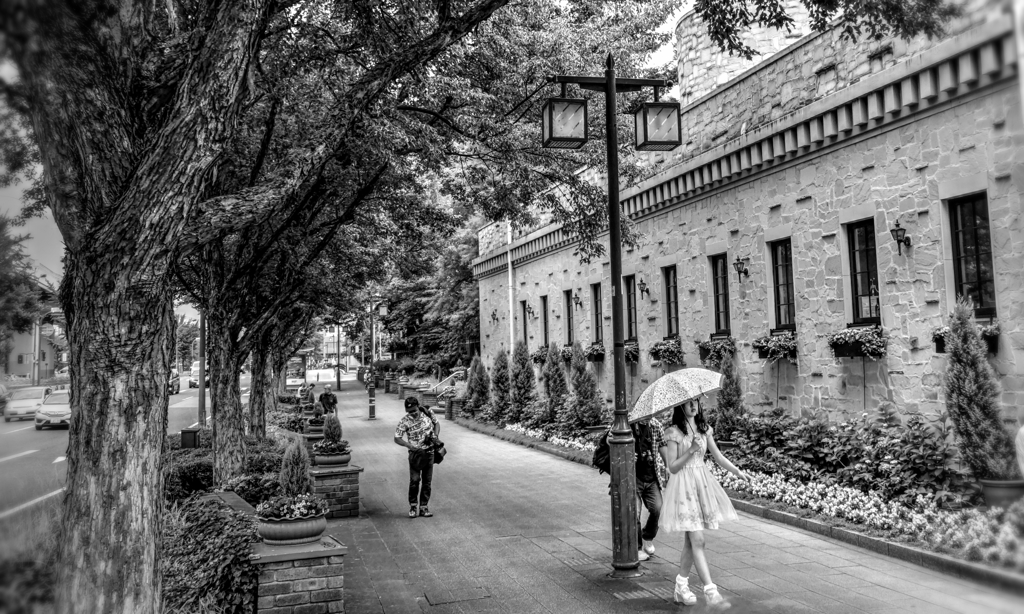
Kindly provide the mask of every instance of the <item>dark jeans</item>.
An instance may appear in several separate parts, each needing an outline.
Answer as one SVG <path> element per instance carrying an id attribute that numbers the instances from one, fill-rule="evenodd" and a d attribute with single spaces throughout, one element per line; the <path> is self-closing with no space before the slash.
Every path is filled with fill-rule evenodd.
<path id="1" fill-rule="evenodd" d="M 662 505 L 662 497 L 660 485 L 656 479 L 650 482 L 645 482 L 638 480 L 636 485 L 638 497 L 649 512 L 649 514 L 646 524 L 641 528 L 639 506 L 637 513 L 637 518 L 638 536 L 643 540 L 650 541 L 654 539 L 658 532 L 658 526 Z"/>
<path id="2" fill-rule="evenodd" d="M 431 486 L 434 463 L 434 451 L 409 450 L 410 475 L 409 494 L 409 504 L 414 507 L 418 502 L 421 507 L 427 507 L 431 493 Z"/>

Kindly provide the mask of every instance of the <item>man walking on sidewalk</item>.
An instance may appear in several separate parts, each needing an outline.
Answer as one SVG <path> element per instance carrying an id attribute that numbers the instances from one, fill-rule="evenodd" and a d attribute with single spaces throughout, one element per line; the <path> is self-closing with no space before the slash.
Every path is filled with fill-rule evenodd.
<path id="1" fill-rule="evenodd" d="M 639 506 L 637 515 L 638 535 L 641 540 L 641 547 L 637 555 L 640 561 L 648 560 L 655 551 L 653 542 L 658 532 L 658 526 L 662 504 L 662 491 L 663 473 L 659 460 L 663 461 L 666 454 L 667 444 L 664 438 L 664 428 L 657 419 L 652 418 L 632 425 L 633 434 L 635 442 L 636 461 L 635 465 L 637 497 L 648 511 L 647 523 L 641 527 Z"/>
<path id="2" fill-rule="evenodd" d="M 430 498 L 434 456 L 433 443 L 440 429 L 440 425 L 432 415 L 420 410 L 418 399 L 411 397 L 405 399 L 406 414 L 398 424 L 394 438 L 395 443 L 409 449 L 410 482 L 409 487 L 410 518 L 417 517 L 417 500 L 419 505 L 418 516 L 429 517 L 433 515 L 427 507 Z"/>
<path id="3" fill-rule="evenodd" d="M 336 411 L 337 403 L 337 399 L 332 391 L 330 383 L 325 386 L 325 392 L 320 395 L 319 401 L 323 408 L 325 414 L 329 413 L 333 413 Z"/>

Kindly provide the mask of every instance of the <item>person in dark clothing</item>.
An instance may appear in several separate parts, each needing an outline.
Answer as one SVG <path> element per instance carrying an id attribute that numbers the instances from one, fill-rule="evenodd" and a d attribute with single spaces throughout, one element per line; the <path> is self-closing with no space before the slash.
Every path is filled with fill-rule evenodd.
<path id="1" fill-rule="evenodd" d="M 440 430 L 440 425 L 431 413 L 421 411 L 418 400 L 414 397 L 405 399 L 406 414 L 398 424 L 394 437 L 395 443 L 409 449 L 410 482 L 409 489 L 410 518 L 414 518 L 418 515 L 424 517 L 430 517 L 434 515 L 427 509 L 431 493 L 434 458 L 433 443 Z M 417 501 L 419 506 L 417 513 Z"/>
<path id="2" fill-rule="evenodd" d="M 333 392 L 329 383 L 325 387 L 325 392 L 320 395 L 319 401 L 325 413 L 333 413 L 336 411 L 337 403 L 337 399 Z"/>
<path id="3" fill-rule="evenodd" d="M 652 418 L 631 425 L 635 442 L 636 461 L 635 465 L 637 497 L 648 511 L 648 520 L 642 527 L 639 508 L 637 516 L 638 536 L 641 540 L 641 548 L 638 553 L 639 560 L 646 561 L 655 551 L 653 541 L 657 535 L 662 503 L 662 489 L 664 472 L 662 468 L 667 449 L 667 444 L 664 438 L 664 428 L 657 419 Z"/>

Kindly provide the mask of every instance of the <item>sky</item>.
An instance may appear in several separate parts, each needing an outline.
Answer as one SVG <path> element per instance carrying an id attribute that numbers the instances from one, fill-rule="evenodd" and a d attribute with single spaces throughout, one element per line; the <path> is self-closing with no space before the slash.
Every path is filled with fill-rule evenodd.
<path id="1" fill-rule="evenodd" d="M 61 234 L 48 210 L 43 217 L 31 220 L 19 231 L 31 237 L 24 242 L 25 252 L 33 261 L 37 274 L 58 284 L 63 271 L 62 261 L 64 248 Z M 27 185 L 16 185 L 0 189 L 0 215 L 14 216 L 21 208 L 22 193 Z M 674 40 L 653 55 L 651 65 L 671 61 L 674 48 Z M 692 0 L 685 0 L 679 10 L 671 16 L 660 30 L 671 30 L 683 13 L 692 6 Z M 176 312 L 191 318 L 198 318 L 198 313 L 191 305 L 183 305 L 176 308 Z M 11 66 L 0 67 L 0 76 L 8 79 L 12 77 Z"/>

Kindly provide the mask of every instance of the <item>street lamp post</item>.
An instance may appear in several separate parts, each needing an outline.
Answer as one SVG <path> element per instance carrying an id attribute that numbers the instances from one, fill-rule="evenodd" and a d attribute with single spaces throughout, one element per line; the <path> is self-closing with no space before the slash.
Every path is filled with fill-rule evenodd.
<path id="1" fill-rule="evenodd" d="M 616 96 L 618 92 L 639 91 L 645 87 L 654 87 L 655 104 L 643 104 L 636 114 L 637 149 L 667 151 L 679 145 L 681 129 L 678 103 L 658 103 L 660 88 L 671 88 L 671 81 L 648 79 L 616 79 L 613 56 L 609 53 L 604 77 L 550 76 L 548 81 L 562 84 L 562 97 L 551 99 L 544 105 L 542 133 L 545 147 L 579 148 L 587 141 L 587 117 L 586 100 L 566 98 L 566 84 L 574 83 L 586 90 L 605 92 L 610 272 L 611 278 L 615 414 L 610 434 L 612 531 L 613 535 L 613 577 L 631 577 L 639 575 L 634 439 L 628 421 L 625 385 L 625 367 L 621 283 L 621 244 Z"/>

